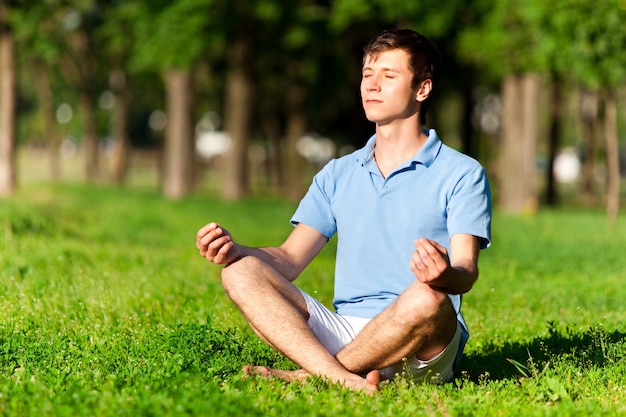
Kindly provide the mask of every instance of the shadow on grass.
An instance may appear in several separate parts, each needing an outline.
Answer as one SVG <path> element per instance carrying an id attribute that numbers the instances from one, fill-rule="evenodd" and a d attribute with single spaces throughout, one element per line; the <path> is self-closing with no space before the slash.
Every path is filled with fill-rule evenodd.
<path id="1" fill-rule="evenodd" d="M 601 328 L 595 327 L 581 333 L 576 333 L 569 329 L 562 331 L 556 330 L 554 324 L 550 323 L 547 336 L 534 338 L 530 341 L 520 342 L 513 341 L 502 344 L 489 344 L 483 347 L 480 351 L 468 353 L 462 359 L 457 370 L 457 375 L 464 374 L 471 380 L 478 381 L 482 379 L 497 380 L 515 378 L 521 376 L 521 372 L 515 363 L 526 365 L 530 364 L 538 369 L 543 369 L 547 362 L 552 361 L 558 358 L 572 362 L 578 367 L 582 369 L 592 366 L 599 367 L 608 366 L 626 355 L 626 333 L 618 331 L 608 332 Z"/>

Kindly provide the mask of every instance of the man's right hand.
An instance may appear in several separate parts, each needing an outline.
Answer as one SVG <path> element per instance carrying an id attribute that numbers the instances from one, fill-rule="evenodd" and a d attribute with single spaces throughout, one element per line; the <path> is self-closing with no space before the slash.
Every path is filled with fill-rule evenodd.
<path id="1" fill-rule="evenodd" d="M 226 229 L 222 228 L 219 224 L 212 222 L 201 228 L 197 233 L 196 245 L 199 250 L 200 255 L 204 257 L 209 261 L 219 265 L 229 263 L 242 256 L 241 249 L 234 241 L 231 234 Z"/>

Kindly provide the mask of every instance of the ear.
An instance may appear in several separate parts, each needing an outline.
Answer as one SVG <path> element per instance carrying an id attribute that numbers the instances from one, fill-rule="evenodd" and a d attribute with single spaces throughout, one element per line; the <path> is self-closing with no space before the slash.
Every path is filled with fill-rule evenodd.
<path id="1" fill-rule="evenodd" d="M 428 98 L 432 91 L 432 87 L 433 87 L 431 79 L 426 79 L 428 80 L 423 81 L 417 91 L 416 96 L 416 101 L 420 102 L 420 103 L 424 101 Z"/>

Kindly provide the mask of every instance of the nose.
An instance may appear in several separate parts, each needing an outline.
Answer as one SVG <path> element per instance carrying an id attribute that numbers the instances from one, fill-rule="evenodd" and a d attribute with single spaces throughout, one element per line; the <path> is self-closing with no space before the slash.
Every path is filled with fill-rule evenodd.
<path id="1" fill-rule="evenodd" d="M 380 80 L 378 76 L 376 75 L 370 75 L 366 77 L 364 77 L 362 82 L 363 86 L 366 91 L 379 91 L 380 89 Z"/>

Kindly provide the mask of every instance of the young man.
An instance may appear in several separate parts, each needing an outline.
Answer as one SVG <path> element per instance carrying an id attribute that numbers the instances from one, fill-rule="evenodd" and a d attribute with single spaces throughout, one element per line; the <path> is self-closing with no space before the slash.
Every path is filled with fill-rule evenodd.
<path id="1" fill-rule="evenodd" d="M 247 366 L 243 372 L 303 381 L 310 375 L 316 375 L 353 389 L 376 391 L 381 380 L 406 372 L 418 381 L 443 382 L 452 378 L 454 366 L 462 353 L 469 334 L 461 312 L 461 294 L 469 291 L 478 277 L 478 253 L 490 244 L 491 198 L 489 184 L 483 168 L 474 160 L 442 144 L 435 130 L 422 130 L 425 113 L 440 77 L 441 69 L 439 52 L 431 42 L 413 30 L 389 30 L 380 34 L 365 47 L 360 92 L 366 117 L 377 126 L 374 134 L 362 149 L 328 163 L 317 175 L 291 220 L 295 228 L 279 247 L 252 248 L 235 243 L 231 234 L 217 223 L 210 223 L 198 231 L 196 243 L 201 255 L 214 264 L 227 264 L 222 273 L 223 287 L 259 337 L 300 366 L 299 372 Z M 292 283 L 335 233 L 338 237 L 335 278 L 334 313 Z"/>

